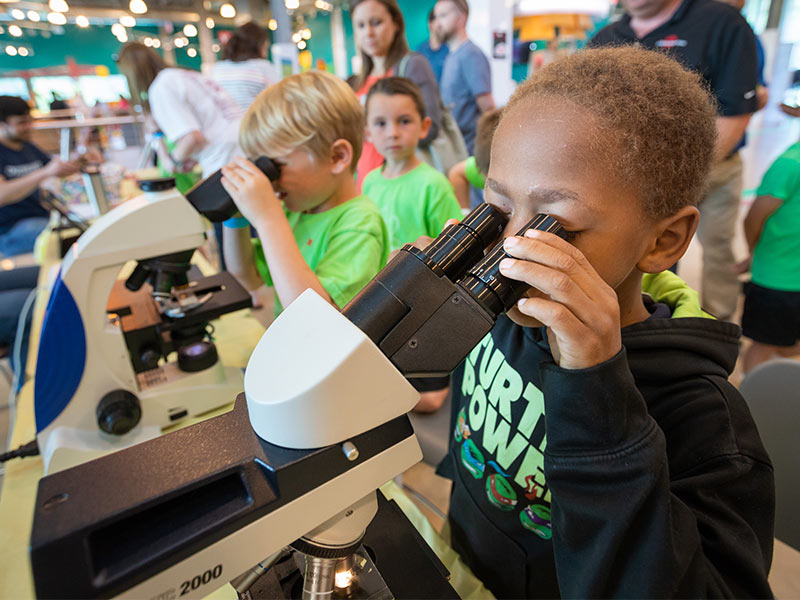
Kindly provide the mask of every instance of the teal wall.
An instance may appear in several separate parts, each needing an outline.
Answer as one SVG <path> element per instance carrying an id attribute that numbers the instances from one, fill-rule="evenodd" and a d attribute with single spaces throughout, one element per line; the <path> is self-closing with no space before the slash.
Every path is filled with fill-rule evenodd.
<path id="1" fill-rule="evenodd" d="M 406 34 L 409 45 L 412 50 L 428 38 L 427 19 L 428 13 L 435 3 L 435 0 L 399 0 L 398 3 L 403 13 L 406 27 Z M 320 11 L 315 18 L 306 20 L 307 25 L 312 32 L 312 36 L 307 47 L 311 51 L 315 66 L 318 59 L 324 60 L 329 66 L 329 70 L 333 69 L 333 60 L 330 27 L 330 14 Z M 346 39 L 346 46 L 349 60 L 355 55 L 355 46 L 353 37 L 352 20 L 349 12 L 345 7 L 343 16 Z M 351 63 L 348 61 L 348 73 Z"/>
<path id="2" fill-rule="evenodd" d="M 106 65 L 112 73 L 118 73 L 112 56 L 119 52 L 122 46 L 111 32 L 110 26 L 92 25 L 85 29 L 69 23 L 63 27 L 63 34 L 52 34 L 48 39 L 33 30 L 23 29 L 24 35 L 19 38 L 11 37 L 7 31 L 0 35 L 0 48 L 10 44 L 17 46 L 22 45 L 32 48 L 34 52 L 33 56 L 23 57 L 0 54 L 0 73 L 10 71 L 67 65 L 67 57 L 72 57 L 78 65 Z M 200 70 L 201 63 L 199 55 L 193 58 L 186 55 L 186 48 L 175 48 L 176 62 L 181 66 Z M 155 36 L 159 33 L 157 27 L 138 26 L 133 29 L 137 34 Z M 192 45 L 197 49 L 197 38 L 192 38 Z M 182 24 L 176 24 L 177 32 Z"/>

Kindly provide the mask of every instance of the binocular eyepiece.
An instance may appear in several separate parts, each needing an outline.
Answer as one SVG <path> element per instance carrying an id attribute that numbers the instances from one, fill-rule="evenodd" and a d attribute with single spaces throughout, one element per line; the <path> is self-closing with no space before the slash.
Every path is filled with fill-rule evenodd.
<path id="1" fill-rule="evenodd" d="M 529 286 L 525 283 L 507 278 L 500 273 L 499 263 L 508 256 L 503 247 L 502 233 L 507 223 L 507 217 L 492 205 L 483 203 L 457 224 L 449 226 L 421 252 L 408 245 L 404 249 L 417 255 L 433 271 L 445 276 L 458 285 L 495 318 L 512 307 Z M 521 236 L 530 229 L 543 230 L 565 238 L 565 231 L 558 221 L 549 215 L 538 214 L 516 233 Z M 494 243 L 494 247 L 484 254 L 485 250 Z"/>

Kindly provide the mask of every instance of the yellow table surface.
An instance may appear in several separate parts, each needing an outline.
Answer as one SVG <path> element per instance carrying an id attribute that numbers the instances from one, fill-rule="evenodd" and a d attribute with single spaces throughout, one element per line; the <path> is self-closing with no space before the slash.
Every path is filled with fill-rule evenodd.
<path id="1" fill-rule="evenodd" d="M 0 496 L 0 597 L 4 600 L 28 599 L 35 596 L 28 554 L 29 543 L 38 481 L 42 477 L 43 469 L 41 458 L 37 456 L 23 459 L 13 459 L 7 463 Z M 264 332 L 264 326 L 251 315 L 248 309 L 224 315 L 215 322 L 215 341 L 221 359 L 226 366 L 245 367 L 252 351 Z M 16 421 L 13 425 L 10 447 L 15 448 L 34 439 L 35 431 L 33 404 L 33 381 L 29 380 L 23 387 L 17 398 Z M 27 372 L 33 374 L 39 334 L 49 292 L 45 291 L 39 294 L 34 310 L 29 359 Z M 48 289 L 57 271 L 58 265 L 43 265 L 40 275 L 40 287 Z M 233 397 L 230 404 L 202 416 L 185 421 L 174 429 L 187 426 L 230 410 L 233 405 Z M 235 594 L 229 585 L 212 596 L 228 598 Z M 201 271 L 208 273 L 207 265 L 200 264 Z"/>

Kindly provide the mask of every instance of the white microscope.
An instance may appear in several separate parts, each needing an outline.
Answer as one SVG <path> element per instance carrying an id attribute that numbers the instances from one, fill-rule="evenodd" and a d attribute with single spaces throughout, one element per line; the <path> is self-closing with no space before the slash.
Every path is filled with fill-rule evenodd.
<path id="1" fill-rule="evenodd" d="M 243 389 L 232 412 L 44 478 L 39 483 L 31 542 L 31 561 L 37 598 L 144 598 L 167 600 L 204 597 L 230 580 L 241 598 L 455 598 L 444 569 L 400 511 L 374 490 L 421 459 L 421 452 L 406 414 L 419 399 L 406 377 L 439 376 L 450 372 L 490 330 L 499 314 L 514 304 L 527 287 L 502 277 L 497 267 L 505 255 L 500 242 L 484 255 L 505 229 L 505 216 L 485 203 L 422 250 L 407 245 L 341 313 L 308 289 L 269 327 L 250 358 Z M 292 547 L 290 567 L 302 574 L 297 587 L 286 586 L 276 561 Z M 541 214 L 525 226 L 560 233 L 559 223 Z M 386 585 L 376 591 L 370 578 L 377 573 Z M 253 593 L 257 582 L 271 579 L 261 593 Z"/>
<path id="2" fill-rule="evenodd" d="M 34 399 L 37 442 L 48 474 L 158 436 L 164 427 L 227 404 L 243 389 L 242 369 L 222 365 L 205 329 L 207 322 L 225 313 L 251 306 L 250 296 L 227 272 L 202 280 L 187 280 L 190 256 L 205 240 L 205 226 L 201 213 L 217 221 L 236 212 L 235 206 L 219 184 L 219 172 L 199 184 L 184 197 L 169 178 L 140 182 L 144 194 L 102 215 L 73 245 L 63 261 L 48 303 L 42 327 L 34 385 Z M 124 286 L 117 281 L 121 270 L 130 260 L 139 262 Z M 178 361 L 165 360 L 172 350 L 178 351 Z M 112 289 L 122 292 L 108 306 Z M 274 164 L 270 173 L 277 176 Z"/>

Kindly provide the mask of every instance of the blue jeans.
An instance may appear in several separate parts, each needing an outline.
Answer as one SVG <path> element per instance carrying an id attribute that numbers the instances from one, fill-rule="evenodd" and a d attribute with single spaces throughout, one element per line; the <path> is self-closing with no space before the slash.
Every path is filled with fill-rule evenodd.
<path id="1" fill-rule="evenodd" d="M 33 251 L 35 241 L 38 236 L 45 228 L 49 222 L 49 217 L 31 217 L 33 218 L 24 219 L 14 224 L 11 229 L 0 235 L 0 257 L 5 257 L 28 253 Z"/>

